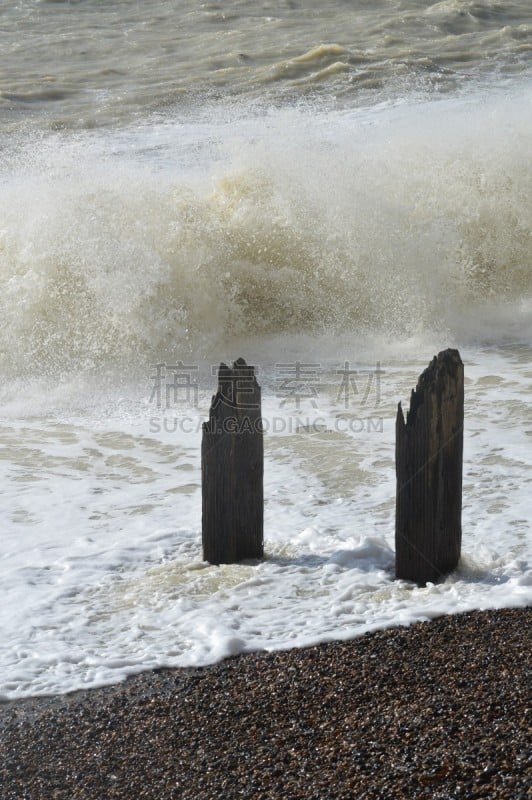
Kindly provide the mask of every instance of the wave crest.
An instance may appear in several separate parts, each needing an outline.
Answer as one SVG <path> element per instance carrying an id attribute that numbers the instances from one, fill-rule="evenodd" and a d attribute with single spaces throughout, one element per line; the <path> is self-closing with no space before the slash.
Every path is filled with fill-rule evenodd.
<path id="1" fill-rule="evenodd" d="M 532 180 L 532 116 L 529 98 L 487 100 L 452 100 L 323 116 L 305 112 L 285 112 L 230 124 L 165 127 L 165 147 L 146 158 L 146 142 L 155 131 L 131 134 L 134 147 L 104 158 L 91 137 L 33 143 L 5 162 L 1 200 L 0 269 L 3 327 L 0 336 L 0 356 L 3 372 L 93 370 L 103 363 L 127 365 L 189 349 L 202 349 L 236 335 L 261 335 L 288 332 L 378 332 L 395 339 L 426 331 L 445 331 L 455 337 L 477 336 L 484 320 L 502 336 L 530 331 Z"/>

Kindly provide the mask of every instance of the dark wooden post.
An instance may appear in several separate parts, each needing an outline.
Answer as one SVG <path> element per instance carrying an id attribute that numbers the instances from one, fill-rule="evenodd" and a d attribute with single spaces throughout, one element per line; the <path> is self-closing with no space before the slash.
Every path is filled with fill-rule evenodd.
<path id="1" fill-rule="evenodd" d="M 244 359 L 239 359 L 230 367 L 221 363 L 218 373 L 218 390 L 212 401 L 208 422 L 203 423 L 202 454 L 202 531 L 203 559 L 213 564 L 234 563 L 244 559 L 259 559 L 263 557 L 263 433 L 261 413 L 261 391 L 255 377 L 254 367 L 246 365 Z"/>
<path id="2" fill-rule="evenodd" d="M 396 577 L 413 581 L 421 585 L 435 581 L 455 568 L 460 558 L 461 536 L 464 382 L 463 364 L 458 350 L 449 349 L 439 353 L 419 378 L 416 389 L 412 391 L 409 411 L 405 420 L 400 402 L 396 422 L 396 474 L 397 478 L 395 543 L 396 547 Z"/>

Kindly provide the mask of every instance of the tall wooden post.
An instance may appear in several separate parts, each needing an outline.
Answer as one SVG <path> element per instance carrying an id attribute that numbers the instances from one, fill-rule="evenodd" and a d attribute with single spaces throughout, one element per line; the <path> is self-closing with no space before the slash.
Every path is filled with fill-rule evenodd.
<path id="1" fill-rule="evenodd" d="M 397 478 L 395 543 L 396 547 L 396 577 L 413 581 L 421 585 L 435 581 L 455 568 L 460 558 L 461 534 L 464 385 L 463 363 L 457 350 L 449 349 L 439 353 L 419 378 L 416 389 L 412 391 L 409 411 L 405 420 L 400 402 L 396 422 L 396 474 Z"/>
<path id="2" fill-rule="evenodd" d="M 263 557 L 263 434 L 261 412 L 261 390 L 256 380 L 253 366 L 248 366 L 243 359 L 238 359 L 231 367 L 221 363 L 218 373 L 218 390 L 212 401 L 208 422 L 203 423 L 202 454 L 202 531 L 203 559 L 213 564 L 234 563 L 244 559 L 259 559 Z"/>

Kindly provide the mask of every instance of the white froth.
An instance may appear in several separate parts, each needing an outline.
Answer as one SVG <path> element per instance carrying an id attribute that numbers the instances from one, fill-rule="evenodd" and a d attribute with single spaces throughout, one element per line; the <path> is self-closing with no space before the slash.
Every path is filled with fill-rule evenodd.
<path id="1" fill-rule="evenodd" d="M 57 135 L 20 144 L 5 155 L 0 202 L 0 309 L 5 323 L 0 334 L 0 365 L 9 376 L 46 374 L 54 376 L 112 368 L 139 370 L 150 360 L 185 350 L 206 355 L 233 336 L 362 331 L 401 339 L 428 333 L 471 341 L 487 335 L 529 339 L 532 318 L 530 300 L 532 103 L 527 91 L 514 89 L 509 97 L 494 94 L 324 114 L 285 110 L 257 117 L 159 124 L 114 134 Z"/>
<path id="2" fill-rule="evenodd" d="M 463 557 L 458 571 L 442 583 L 421 589 L 393 578 L 394 418 L 396 400 L 405 399 L 424 363 L 384 364 L 381 402 L 363 408 L 360 396 L 348 411 L 339 408 L 335 388 L 321 387 L 318 409 L 304 403 L 299 413 L 280 401 L 273 388 L 265 389 L 264 416 L 272 431 L 265 438 L 265 559 L 263 563 L 213 567 L 201 562 L 200 532 L 201 522 L 199 422 L 205 416 L 207 397 L 202 395 L 199 411 L 175 411 L 190 418 L 185 430 L 172 431 L 172 410 L 166 428 L 156 408 L 136 401 L 116 406 L 114 415 L 108 405 L 62 421 L 59 416 L 6 422 L 3 429 L 2 492 L 3 537 L 0 660 L 2 666 L 1 696 L 12 698 L 106 684 L 148 667 L 199 665 L 253 649 L 271 650 L 357 636 L 366 631 L 465 610 L 529 604 L 532 600 L 532 550 L 530 532 L 530 374 L 526 349 L 463 351 L 467 377 L 463 532 Z M 382 431 L 378 426 L 348 425 L 346 421 L 382 418 Z M 273 372 L 263 375 L 264 386 L 275 386 Z"/>
<path id="3" fill-rule="evenodd" d="M 206 664 L 249 649 L 277 649 L 357 636 L 368 630 L 470 609 L 532 603 L 530 351 L 532 317 L 530 267 L 532 111 L 528 86 L 502 96 L 497 93 L 323 114 L 293 109 L 236 119 L 168 121 L 115 133 L 60 134 L 16 143 L 2 155 L 0 204 L 1 404 L 0 514 L 2 523 L 0 638 L 0 697 L 14 698 L 106 684 L 152 666 Z M 418 588 L 394 578 L 394 420 L 398 400 L 404 401 L 436 350 L 459 345 L 466 370 L 463 557 L 458 570 L 441 584 Z M 261 367 L 265 424 L 265 561 L 212 568 L 201 561 L 200 422 L 206 415 L 213 384 L 211 364 L 240 356 Z M 200 366 L 200 409 L 169 409 L 165 416 L 149 399 L 153 363 L 179 360 Z M 298 361 L 327 366 L 316 409 L 307 399 L 300 411 L 280 402 L 277 362 Z M 365 371 L 382 365 L 382 400 L 359 393 L 347 410 L 339 400 L 336 367 L 347 361 Z"/>

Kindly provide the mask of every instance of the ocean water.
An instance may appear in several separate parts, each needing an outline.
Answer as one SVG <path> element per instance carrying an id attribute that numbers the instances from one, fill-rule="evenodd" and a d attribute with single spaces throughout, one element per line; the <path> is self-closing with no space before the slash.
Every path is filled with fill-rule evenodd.
<path id="1" fill-rule="evenodd" d="M 463 610 L 523 605 L 532 602 L 532 190 L 532 11 L 528 2 L 398 0 L 394 2 L 228 3 L 122 2 L 8 1 L 0 9 L 0 307 L 0 510 L 1 522 L 0 699 L 10 699 L 103 685 L 150 667 L 206 664 L 239 652 L 300 646 Z M 436 351 L 458 346 L 465 366 L 463 556 L 457 571 L 441 583 L 421 588 L 394 579 L 394 416 Z M 208 411 L 217 363 L 242 357 L 256 365 L 263 390 L 265 433 L 265 561 L 214 568 L 201 561 L 200 429 Z"/>

